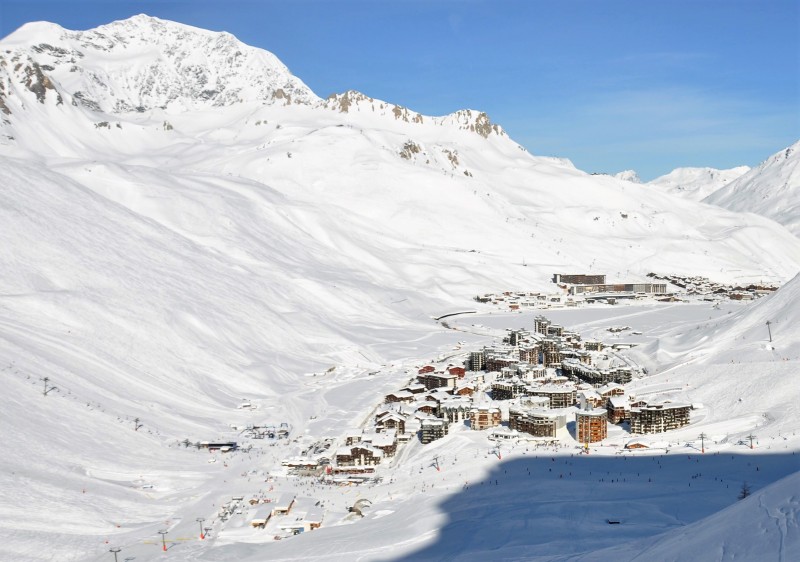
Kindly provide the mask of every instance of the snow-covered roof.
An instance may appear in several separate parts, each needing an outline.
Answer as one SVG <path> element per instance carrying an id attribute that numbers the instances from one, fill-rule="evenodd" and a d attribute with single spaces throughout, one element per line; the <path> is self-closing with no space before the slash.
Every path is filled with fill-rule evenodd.
<path id="1" fill-rule="evenodd" d="M 608 401 L 613 408 L 628 408 L 630 404 L 629 397 L 625 395 L 615 395 L 609 397 Z"/>

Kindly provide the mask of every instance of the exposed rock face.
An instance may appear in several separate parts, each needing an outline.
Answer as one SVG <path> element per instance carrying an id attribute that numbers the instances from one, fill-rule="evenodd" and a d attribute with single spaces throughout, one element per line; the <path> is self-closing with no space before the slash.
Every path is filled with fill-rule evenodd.
<path id="1" fill-rule="evenodd" d="M 402 149 L 399 154 L 403 159 L 410 160 L 415 154 L 419 154 L 421 151 L 420 146 L 412 141 L 407 141 L 404 145 Z"/>
<path id="2" fill-rule="evenodd" d="M 380 115 L 391 115 L 397 120 L 414 123 L 424 123 L 424 117 L 419 113 L 412 111 L 405 107 L 377 100 L 357 91 L 350 90 L 340 94 L 331 94 L 321 105 L 326 108 L 344 113 L 348 113 L 352 111 L 369 111 L 374 112 Z"/>
<path id="3" fill-rule="evenodd" d="M 141 113 L 152 110 L 189 111 L 253 102 L 269 105 L 306 105 L 343 113 L 366 112 L 397 122 L 452 127 L 476 133 L 484 138 L 506 134 L 482 112 L 463 110 L 441 117 L 427 117 L 404 106 L 381 101 L 352 90 L 321 100 L 271 53 L 243 44 L 230 34 L 209 31 L 142 15 L 85 31 L 68 31 L 56 25 L 42 22 L 25 25 L 0 43 L 0 115 L 10 115 L 16 105 L 8 103 L 19 86 L 19 104 L 24 107 L 26 92 L 31 92 L 37 102 L 45 104 L 51 98 L 57 106 L 65 100 L 72 106 L 107 114 Z"/>
<path id="4" fill-rule="evenodd" d="M 495 134 L 499 136 L 505 136 L 505 133 L 499 125 L 493 124 L 486 113 L 467 109 L 461 110 L 442 118 L 443 123 L 454 124 L 460 128 L 474 132 L 487 139 L 491 134 Z"/>
<path id="5" fill-rule="evenodd" d="M 192 108 L 225 106 L 245 101 L 316 104 L 319 99 L 272 54 L 243 44 L 229 34 L 211 32 L 146 16 L 136 16 L 87 31 L 68 31 L 51 24 L 28 24 L 7 39 L 13 49 L 6 50 L 7 55 L 31 59 L 22 69 L 12 69 L 13 74 L 23 71 L 26 87 L 35 93 L 38 100 L 43 101 L 46 91 L 55 89 L 55 85 L 69 83 L 74 104 L 111 113 L 140 111 L 171 106 Z M 30 46 L 20 44 L 26 35 L 36 37 L 47 36 L 49 41 Z"/>

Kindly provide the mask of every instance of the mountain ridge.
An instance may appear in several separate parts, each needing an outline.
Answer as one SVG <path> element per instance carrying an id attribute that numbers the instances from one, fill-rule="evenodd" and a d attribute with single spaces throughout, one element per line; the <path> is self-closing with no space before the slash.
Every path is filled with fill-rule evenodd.
<path id="1" fill-rule="evenodd" d="M 709 195 L 702 201 L 731 210 L 741 212 L 754 212 L 772 219 L 785 226 L 796 235 L 800 237 L 800 140 L 792 145 L 773 154 L 757 167 Z"/>

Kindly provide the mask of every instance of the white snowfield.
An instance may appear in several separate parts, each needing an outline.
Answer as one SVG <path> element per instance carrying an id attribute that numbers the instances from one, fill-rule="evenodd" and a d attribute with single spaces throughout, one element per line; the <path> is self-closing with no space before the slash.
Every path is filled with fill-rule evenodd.
<path id="1" fill-rule="evenodd" d="M 709 195 L 704 201 L 735 211 L 756 213 L 770 218 L 784 225 L 796 235 L 800 235 L 800 141 L 774 154 L 756 168 L 745 174 Z"/>
<path id="2" fill-rule="evenodd" d="M 111 560 L 110 547 L 121 547 L 120 560 L 208 560 L 569 559 L 617 548 L 617 558 L 682 559 L 693 541 L 713 541 L 721 559 L 749 560 L 756 551 L 784 561 L 799 558 L 795 495 L 798 451 L 800 239 L 772 219 L 708 205 L 606 176 L 590 176 L 563 159 L 532 156 L 477 110 L 432 118 L 352 91 L 322 101 L 269 53 L 242 44 L 232 37 L 141 16 L 85 32 L 67 31 L 53 24 L 31 23 L 0 42 L 0 379 L 4 387 L 0 434 L 6 451 L 0 458 L 0 560 Z M 506 445 L 492 453 L 485 433 L 454 426 L 448 437 L 425 446 L 413 440 L 380 470 L 381 484 L 341 487 L 286 476 L 280 464 L 324 438 L 334 438 L 333 452 L 347 431 L 362 426 L 386 393 L 401 389 L 420 365 L 439 359 L 455 363 L 516 323 L 532 327 L 532 314 L 489 313 L 455 317 L 448 331 L 432 317 L 476 308 L 472 296 L 506 290 L 549 290 L 553 272 L 605 272 L 611 281 L 639 281 L 650 271 L 705 276 L 723 282 L 788 282 L 777 293 L 754 303 L 637 304 L 552 311 L 553 319 L 590 337 L 620 323 L 642 333 L 632 356 L 653 375 L 630 386 L 633 390 L 700 404 L 688 428 L 665 434 L 646 452 L 619 454 L 629 437 L 618 428 L 589 455 L 578 455 L 574 440 L 557 449 Z M 244 502 L 223 524 L 219 507 L 237 497 L 295 494 L 299 505 L 324 509 L 322 528 L 283 540 L 249 525 L 257 507 Z M 244 427 L 285 422 L 292 428 L 289 440 L 246 440 Z M 250 442 L 251 451 L 212 454 L 181 442 Z M 360 520 L 345 511 L 360 497 L 373 503 Z M 701 432 L 708 434 L 707 453 L 700 455 L 694 442 Z M 736 502 L 743 481 L 752 486 L 752 497 Z M 759 439 L 755 450 L 739 443 L 753 432 Z"/>
<path id="3" fill-rule="evenodd" d="M 669 173 L 647 182 L 646 187 L 654 187 L 673 194 L 682 196 L 696 201 L 700 201 L 717 191 L 724 188 L 730 183 L 750 171 L 748 166 L 739 166 L 725 170 L 721 170 L 705 167 L 701 168 L 693 167 L 676 169 Z"/>

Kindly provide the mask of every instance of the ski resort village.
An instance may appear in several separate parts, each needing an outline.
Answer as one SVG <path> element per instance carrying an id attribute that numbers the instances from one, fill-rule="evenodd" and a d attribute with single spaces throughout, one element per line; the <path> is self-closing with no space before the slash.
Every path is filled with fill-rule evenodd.
<path id="1" fill-rule="evenodd" d="M 769 416 L 769 412 L 744 412 L 749 427 L 723 424 L 709 427 L 700 423 L 710 414 L 703 403 L 687 401 L 689 385 L 661 377 L 655 382 L 633 353 L 644 333 L 619 325 L 594 329 L 607 337 L 589 339 L 535 311 L 525 315 L 517 311 L 497 316 L 499 321 L 530 322 L 530 328 L 500 329 L 490 343 L 474 349 L 462 339 L 451 350 L 424 364 L 405 364 L 359 373 L 366 386 L 377 380 L 396 381 L 397 388 L 381 396 L 344 431 L 297 434 L 289 423 L 264 420 L 259 400 L 245 400 L 236 408 L 258 422 L 232 426 L 215 441 L 186 439 L 170 446 L 196 449 L 232 472 L 242 465 L 251 467 L 238 475 L 237 494 L 220 499 L 218 511 L 197 520 L 200 539 L 224 544 L 282 541 L 323 527 L 353 524 L 390 514 L 392 505 L 402 496 L 456 488 L 516 486 L 504 467 L 502 478 L 495 474 L 504 461 L 527 459 L 523 475 L 541 485 L 555 478 L 566 483 L 575 481 L 576 492 L 586 486 L 588 477 L 598 485 L 638 484 L 662 482 L 664 466 L 671 472 L 665 481 L 677 486 L 724 489 L 726 495 L 747 497 L 762 475 L 783 469 L 756 453 L 765 450 L 788 454 L 788 436 L 760 438 L 758 415 Z M 717 312 L 744 306 L 725 289 L 700 290 L 680 284 L 661 284 L 656 291 L 639 291 L 635 299 L 657 317 L 676 302 Z M 609 304 L 612 294 L 625 297 L 626 288 L 607 289 L 601 277 L 555 275 L 564 294 L 604 294 L 606 299 L 559 306 L 549 299 L 540 305 L 555 313 L 606 312 L 617 308 L 625 316 L 642 306 L 624 298 L 617 305 Z M 595 510 L 596 524 L 635 526 L 639 523 L 615 499 Z M 438 321 L 457 335 L 492 332 L 484 326 L 456 321 L 473 315 L 488 320 L 494 313 L 453 313 Z M 737 292 L 750 290 L 754 299 L 776 289 L 735 288 Z M 179 545 L 188 538 L 164 535 L 163 545 Z M 656 463 L 658 474 L 642 467 L 642 461 Z M 735 477 L 721 467 L 736 466 Z M 330 372 L 313 374 L 312 378 L 336 375 Z M 748 396 L 736 398 L 739 403 L 750 404 Z"/>
<path id="2" fill-rule="evenodd" d="M 270 52 L 238 40 L 234 35 L 140 14 L 74 30 L 33 18 L 32 2 L 11 2 L 0 20 L 28 13 L 0 42 L 0 443 L 0 559 L 4 562 L 523 561 L 527 562 L 660 561 L 790 562 L 800 556 L 800 142 L 774 137 L 757 146 L 738 134 L 707 135 L 683 148 L 686 158 L 702 159 L 712 137 L 752 151 L 723 168 L 679 168 L 643 183 L 635 172 L 603 173 L 514 141 L 525 128 L 556 122 L 559 135 L 574 119 L 604 127 L 603 142 L 583 140 L 599 156 L 661 155 L 654 139 L 624 150 L 604 134 L 627 128 L 622 117 L 607 106 L 545 118 L 515 118 L 508 98 L 517 90 L 528 105 L 542 103 L 512 80 L 529 57 L 505 43 L 501 60 L 465 57 L 425 37 L 457 39 L 459 26 L 469 26 L 470 45 L 493 46 L 484 31 L 505 8 L 495 5 L 480 17 L 442 19 L 427 35 L 415 15 L 412 32 L 426 48 L 418 57 L 432 78 L 452 65 L 475 87 L 457 88 L 435 116 L 398 103 L 418 89 L 432 114 L 443 94 L 394 68 L 420 45 L 406 39 L 373 66 L 391 78 L 385 101 L 348 88 L 363 85 L 357 61 L 373 47 L 363 9 L 311 10 L 308 3 L 232 3 L 221 12 L 207 3 L 172 3 L 227 17 L 257 11 L 247 37 L 272 42 L 289 57 L 313 54 L 314 67 L 338 78 L 336 93 L 321 97 Z M 68 8 L 73 22 L 128 10 L 129 3 L 111 2 Z M 312 15 L 337 28 L 335 41 L 293 31 L 283 42 L 275 33 L 314 21 Z M 410 22 L 407 7 L 373 2 L 393 26 Z M 435 3 L 427 10 L 488 10 L 489 2 Z M 573 94 L 542 67 L 534 71 L 538 88 L 556 84 L 565 100 Z M 461 103 L 490 103 L 510 129 Z M 576 58 L 613 46 L 606 32 Z M 685 125 L 677 116 L 641 109 L 638 113 Z M 679 93 L 658 86 L 659 108 Z M 303 17 L 272 18 L 281 10 L 303 10 Z M 552 53 L 545 67 L 560 67 L 568 59 Z M 519 34 L 539 41 L 547 26 Z M 354 51 L 341 42 L 364 40 Z M 502 79 L 482 74 L 503 68 Z M 599 27 L 589 18 L 582 34 Z"/>

